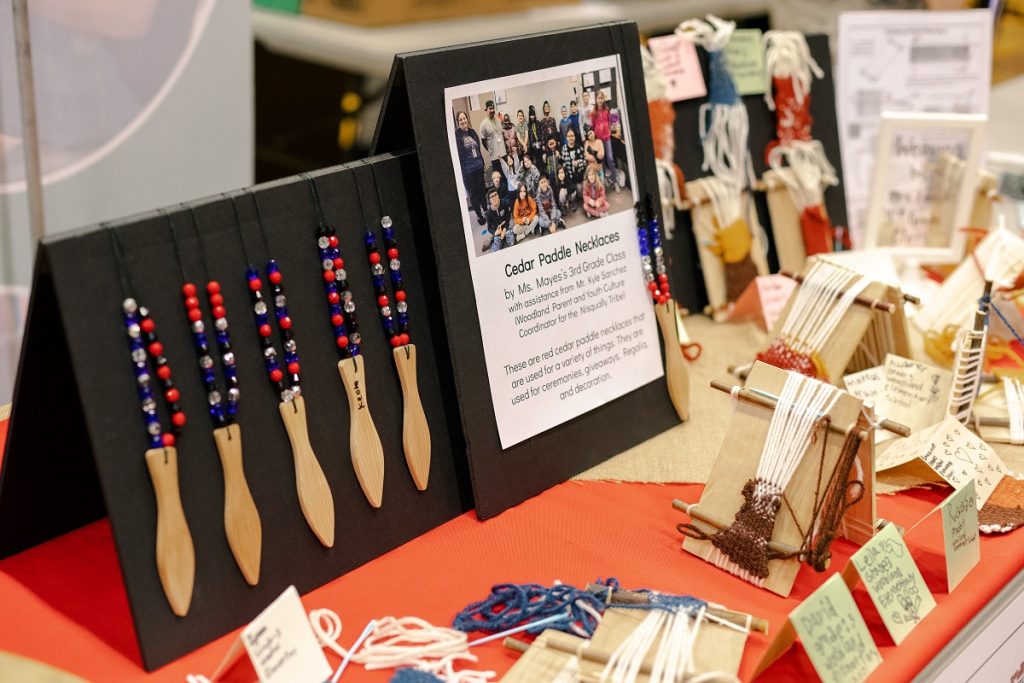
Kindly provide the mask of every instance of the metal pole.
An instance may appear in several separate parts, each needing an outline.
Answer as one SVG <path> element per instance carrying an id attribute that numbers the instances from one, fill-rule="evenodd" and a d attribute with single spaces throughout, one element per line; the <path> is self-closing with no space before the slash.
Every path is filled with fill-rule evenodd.
<path id="1" fill-rule="evenodd" d="M 17 65 L 21 106 L 23 147 L 24 151 L 27 195 L 29 210 L 30 225 L 34 242 L 38 243 L 45 233 L 45 229 L 38 134 L 30 42 L 28 9 L 27 0 L 13 0 L 13 10 Z"/>

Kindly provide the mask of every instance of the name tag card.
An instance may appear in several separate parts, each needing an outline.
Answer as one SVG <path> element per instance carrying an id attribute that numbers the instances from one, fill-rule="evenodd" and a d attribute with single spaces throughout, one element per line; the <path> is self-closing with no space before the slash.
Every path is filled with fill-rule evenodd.
<path id="1" fill-rule="evenodd" d="M 885 385 L 885 377 L 884 366 L 879 366 L 849 374 L 844 377 L 844 382 L 847 392 L 865 401 L 870 401 L 877 404 Z"/>
<path id="2" fill-rule="evenodd" d="M 695 47 L 692 42 L 675 35 L 648 38 L 648 46 L 666 81 L 665 99 L 674 102 L 706 96 L 706 87 Z"/>
<path id="3" fill-rule="evenodd" d="M 978 510 L 974 503 L 977 497 L 975 483 L 973 478 L 943 501 L 940 505 L 942 517 L 946 564 L 948 590 L 950 593 L 980 560 L 980 548 Z"/>
<path id="4" fill-rule="evenodd" d="M 943 419 L 952 380 L 950 371 L 888 353 L 883 368 L 885 384 L 876 404 L 878 414 L 906 425 L 915 431 L 934 425 Z M 887 432 L 878 432 L 890 436 Z"/>
<path id="5" fill-rule="evenodd" d="M 297 590 L 291 586 L 246 627 L 241 633 L 241 639 L 261 683 L 323 683 L 331 674 L 331 668 L 311 628 Z"/>
<path id="6" fill-rule="evenodd" d="M 729 71 L 740 95 L 763 94 L 766 90 L 767 82 L 764 49 L 762 42 L 762 31 L 758 29 L 736 29 L 725 49 L 726 58 Z"/>
<path id="7" fill-rule="evenodd" d="M 789 618 L 801 640 L 822 683 L 860 683 L 881 663 L 882 658 L 854 601 L 849 589 L 839 574 L 835 574 L 791 612 Z"/>
<path id="8" fill-rule="evenodd" d="M 889 524 L 858 551 L 851 558 L 886 626 L 896 644 L 901 643 L 910 632 L 936 605 L 934 598 L 928 589 L 903 539 L 895 525 Z"/>

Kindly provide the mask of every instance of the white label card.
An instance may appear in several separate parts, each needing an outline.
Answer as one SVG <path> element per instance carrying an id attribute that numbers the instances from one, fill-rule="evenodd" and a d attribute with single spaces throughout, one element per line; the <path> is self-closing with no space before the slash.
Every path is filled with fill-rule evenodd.
<path id="1" fill-rule="evenodd" d="M 261 683 L 322 683 L 331 675 L 331 668 L 312 630 L 298 593 L 294 586 L 290 586 L 242 631 L 240 637 Z"/>

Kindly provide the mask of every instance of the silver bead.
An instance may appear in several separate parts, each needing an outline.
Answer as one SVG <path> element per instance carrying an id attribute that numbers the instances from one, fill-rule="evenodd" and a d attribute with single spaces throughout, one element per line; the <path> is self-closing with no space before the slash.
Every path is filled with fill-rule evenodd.
<path id="1" fill-rule="evenodd" d="M 192 331 L 195 333 L 201 333 L 205 331 L 205 326 L 202 320 L 196 320 L 198 321 L 193 321 L 192 326 Z"/>
<path id="2" fill-rule="evenodd" d="M 391 310 L 390 306 L 385 306 L 380 309 L 380 314 L 385 317 L 387 317 L 391 316 Z"/>
<path id="3" fill-rule="evenodd" d="M 280 394 L 282 402 L 289 402 L 293 401 L 295 396 L 294 392 L 290 389 L 284 389 Z"/>
<path id="4" fill-rule="evenodd" d="M 351 301 L 353 299 L 353 295 L 350 290 L 346 290 L 341 293 L 341 297 L 342 301 L 347 302 Z"/>
<path id="5" fill-rule="evenodd" d="M 134 323 L 128 326 L 127 331 L 128 335 L 132 338 L 139 338 L 141 331 L 140 325 Z"/>
<path id="6" fill-rule="evenodd" d="M 403 301 L 396 302 L 396 310 L 400 313 L 406 313 L 408 309 L 407 302 Z"/>
<path id="7" fill-rule="evenodd" d="M 659 264 L 656 269 L 656 270 L 659 275 L 667 273 L 666 272 L 666 266 L 663 264 Z"/>
<path id="8" fill-rule="evenodd" d="M 161 428 L 159 422 L 152 422 L 147 424 L 147 430 L 149 434 L 155 436 L 161 434 Z"/>
<path id="9" fill-rule="evenodd" d="M 142 401 L 141 405 L 144 412 L 149 413 L 156 410 L 156 401 L 152 398 L 147 398 Z"/>
<path id="10" fill-rule="evenodd" d="M 142 317 L 148 317 L 149 313 L 148 308 L 141 306 L 140 306 L 138 310 L 139 315 Z"/>
<path id="11" fill-rule="evenodd" d="M 382 275 L 384 271 L 383 266 L 378 263 L 371 266 L 371 271 L 373 275 Z"/>
<path id="12" fill-rule="evenodd" d="M 274 304 L 276 308 L 284 308 L 288 302 L 284 294 L 280 294 L 275 296 Z"/>
<path id="13" fill-rule="evenodd" d="M 343 308 L 346 313 L 352 313 L 356 307 L 353 301 L 349 300 L 344 303 Z"/>
<path id="14" fill-rule="evenodd" d="M 136 363 L 144 363 L 147 359 L 147 354 L 145 349 L 139 348 L 132 351 L 131 354 L 132 360 Z"/>
<path id="15" fill-rule="evenodd" d="M 217 330 L 222 332 L 227 331 L 228 327 L 228 322 L 226 318 L 217 318 L 215 321 L 215 327 Z"/>
<path id="16" fill-rule="evenodd" d="M 289 339 L 284 345 L 284 347 L 287 352 L 294 353 L 297 348 L 297 342 L 293 339 Z"/>
<path id="17" fill-rule="evenodd" d="M 274 357 L 278 354 L 276 350 L 272 345 L 264 350 L 264 354 L 266 358 L 270 358 Z"/>
<path id="18" fill-rule="evenodd" d="M 337 281 L 343 281 L 347 280 L 347 273 L 345 269 L 339 269 L 335 272 L 335 276 Z"/>
<path id="19" fill-rule="evenodd" d="M 132 298 L 126 298 L 123 302 L 123 309 L 125 313 L 132 314 L 138 310 L 138 306 L 136 300 Z"/>
<path id="20" fill-rule="evenodd" d="M 235 364 L 235 356 L 233 352 L 228 352 L 222 355 L 222 360 L 225 365 L 231 366 Z"/>
<path id="21" fill-rule="evenodd" d="M 390 259 L 389 266 L 392 271 L 398 271 L 401 266 L 400 259 Z"/>
<path id="22" fill-rule="evenodd" d="M 267 304 L 263 301 L 258 301 L 254 304 L 253 311 L 258 315 L 265 315 L 267 312 Z"/>
<path id="23" fill-rule="evenodd" d="M 326 249 L 330 246 L 330 242 L 328 236 L 322 236 L 318 238 L 317 244 L 320 249 Z"/>
<path id="24" fill-rule="evenodd" d="M 663 248 L 660 246 L 658 246 L 653 249 L 655 255 L 659 257 L 663 255 Z"/>
<path id="25" fill-rule="evenodd" d="M 381 226 L 384 228 L 390 228 L 392 225 L 392 219 L 386 215 L 381 218 Z"/>
<path id="26" fill-rule="evenodd" d="M 210 405 L 215 405 L 221 402 L 222 397 L 219 391 L 213 390 L 208 395 L 208 401 Z"/>
<path id="27" fill-rule="evenodd" d="M 205 355 L 199 358 L 199 363 L 200 367 L 204 369 L 209 369 L 213 367 L 214 363 L 213 359 L 209 355 Z"/>
<path id="28" fill-rule="evenodd" d="M 300 396 L 302 393 L 301 387 L 298 385 L 296 385 L 291 388 L 292 390 L 293 396 L 296 397 Z"/>
<path id="29" fill-rule="evenodd" d="M 332 270 L 334 266 L 333 265 L 333 259 L 327 258 L 322 261 L 322 267 L 324 271 Z"/>
<path id="30" fill-rule="evenodd" d="M 653 271 L 652 265 L 648 262 L 646 262 L 642 264 L 643 271 L 646 273 L 649 273 Z"/>
<path id="31" fill-rule="evenodd" d="M 151 380 L 150 374 L 146 373 L 141 374 L 137 375 L 137 381 L 140 386 L 145 386 L 149 384 Z"/>
<path id="32" fill-rule="evenodd" d="M 351 344 L 361 344 L 361 334 L 358 332 L 353 332 L 349 337 Z"/>
<path id="33" fill-rule="evenodd" d="M 240 389 L 233 387 L 228 390 L 228 401 L 232 403 L 237 403 L 240 398 Z"/>

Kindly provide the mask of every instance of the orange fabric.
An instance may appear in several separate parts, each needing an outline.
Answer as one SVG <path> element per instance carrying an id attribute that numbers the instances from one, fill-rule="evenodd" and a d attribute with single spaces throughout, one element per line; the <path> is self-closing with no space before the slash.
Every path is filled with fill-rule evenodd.
<path id="1" fill-rule="evenodd" d="M 470 602 L 486 596 L 492 584 L 505 581 L 551 583 L 557 579 L 576 585 L 614 575 L 627 587 L 648 587 L 665 591 L 686 592 L 770 619 L 773 637 L 791 609 L 829 577 L 803 567 L 790 598 L 784 599 L 749 585 L 681 551 L 675 525 L 685 518 L 670 508 L 671 498 L 698 501 L 701 486 L 567 482 L 484 523 L 470 512 L 303 597 L 306 608 L 329 607 L 339 613 L 345 625 L 341 643 L 349 646 L 371 617 L 417 615 L 437 624 L 449 623 L 455 612 Z M 141 669 L 108 522 L 102 521 L 0 562 L 0 604 L 4 604 L 4 619 L 0 620 L 0 649 L 42 660 L 92 680 L 182 681 L 187 673 L 211 674 L 232 643 L 228 635 L 147 676 Z M 941 538 L 934 524 L 922 524 L 907 538 L 939 607 L 896 649 L 861 584 L 853 592 L 884 658 L 872 681 L 910 680 L 1024 564 L 1024 531 L 982 540 L 982 565 L 974 569 L 952 595 L 945 592 Z M 878 500 L 879 515 L 909 528 L 948 493 L 946 489 L 909 492 Z M 806 653 L 797 645 L 775 664 L 761 680 L 815 680 Z M 496 642 L 479 648 L 480 668 L 506 671 L 516 657 Z M 770 639 L 756 633 L 749 641 L 740 674 L 748 680 Z M 346 672 L 343 681 L 387 681 L 392 672 L 368 673 L 355 665 Z M 835 542 L 832 571 L 842 570 L 855 546 L 845 541 Z M 229 671 L 227 681 L 252 680 L 250 667 L 244 663 Z M 0 440 L 6 427 L 0 422 Z"/>

